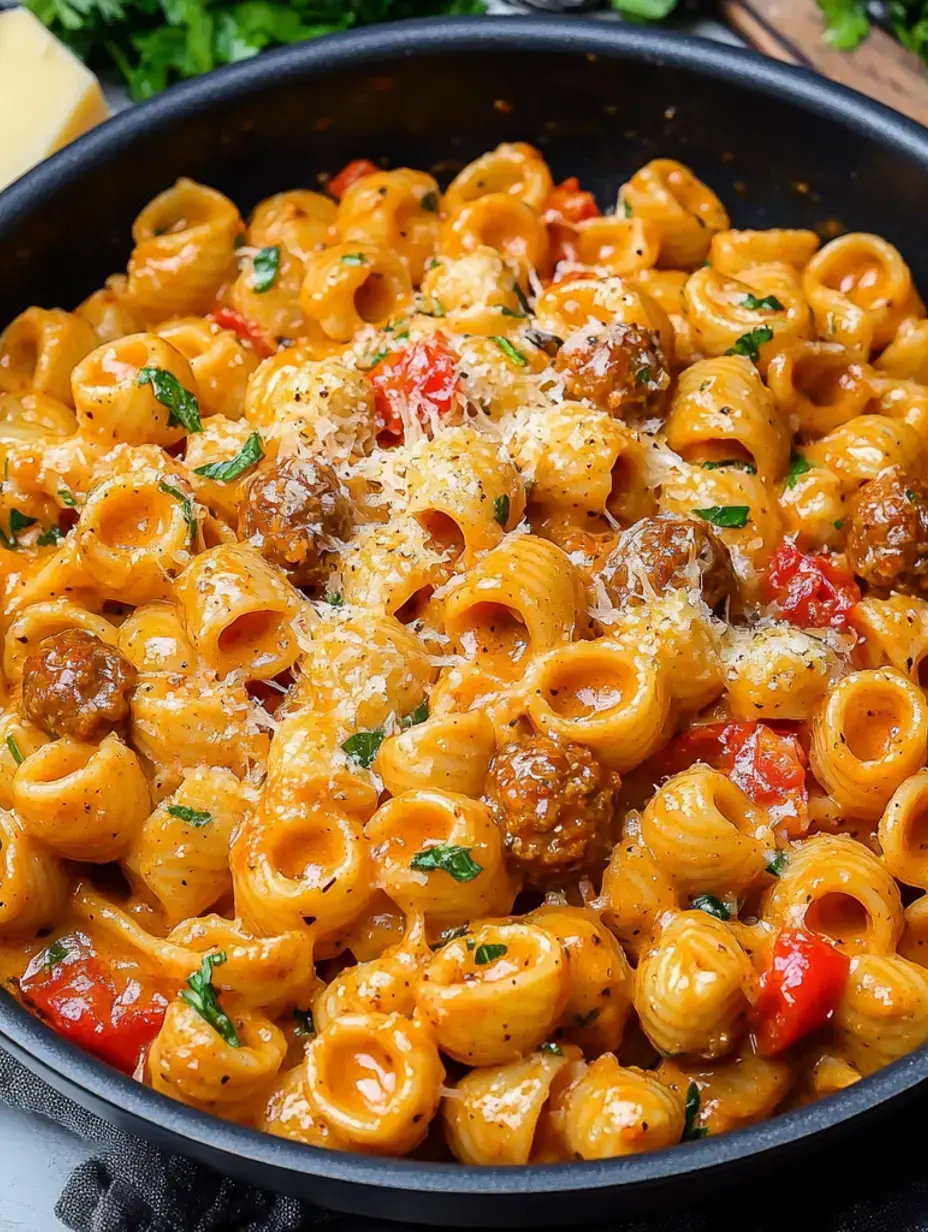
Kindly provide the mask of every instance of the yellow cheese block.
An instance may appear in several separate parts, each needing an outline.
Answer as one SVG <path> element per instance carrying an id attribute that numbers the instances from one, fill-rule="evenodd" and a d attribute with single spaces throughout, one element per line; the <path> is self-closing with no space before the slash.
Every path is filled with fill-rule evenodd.
<path id="1" fill-rule="evenodd" d="M 52 36 L 29 10 L 19 8 L 0 12 L 0 190 L 32 166 L 109 116 L 109 111 L 96 78 L 71 52 Z"/>

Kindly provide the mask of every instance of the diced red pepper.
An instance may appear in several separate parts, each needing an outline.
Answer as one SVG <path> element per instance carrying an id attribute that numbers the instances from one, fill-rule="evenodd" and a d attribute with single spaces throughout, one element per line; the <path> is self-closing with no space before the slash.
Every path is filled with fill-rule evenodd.
<path id="1" fill-rule="evenodd" d="M 381 443 L 402 441 L 404 434 L 403 408 L 427 427 L 436 418 L 446 417 L 461 398 L 461 386 L 457 371 L 457 358 L 443 334 L 437 334 L 385 356 L 368 374 L 374 387 L 376 420 Z"/>
<path id="2" fill-rule="evenodd" d="M 672 743 L 667 755 L 670 773 L 677 773 L 700 760 L 725 773 L 755 802 L 771 812 L 772 819 L 788 835 L 795 837 L 805 832 L 809 824 L 805 753 L 795 733 L 790 731 L 779 731 L 763 723 L 754 721 L 706 724 L 691 728 Z"/>
<path id="3" fill-rule="evenodd" d="M 328 190 L 333 196 L 340 200 L 350 187 L 359 180 L 370 174 L 378 171 L 378 167 L 368 159 L 357 159 L 350 162 L 328 182 Z"/>
<path id="4" fill-rule="evenodd" d="M 849 959 L 832 945 L 813 934 L 800 930 L 783 930 L 774 943 L 769 966 L 760 979 L 758 999 L 751 1010 L 759 1052 L 766 1057 L 782 1052 L 808 1033 L 825 1025 L 832 1017 L 844 990 L 849 970 Z"/>
<path id="5" fill-rule="evenodd" d="M 95 952 L 89 938 L 78 931 L 55 942 L 31 961 L 18 984 L 26 1002 L 59 1033 L 90 1053 L 128 1074 L 133 1073 L 143 1051 L 159 1032 L 169 1002 L 164 995 L 132 978 L 118 982 L 118 973 Z"/>
<path id="6" fill-rule="evenodd" d="M 587 219 L 600 216 L 600 212 L 592 193 L 580 189 L 577 177 L 573 176 L 566 179 L 552 189 L 542 206 L 542 218 L 548 224 L 557 223 L 576 224 Z"/>
<path id="7" fill-rule="evenodd" d="M 819 628 L 829 626 L 836 629 L 844 629 L 848 626 L 853 609 L 862 595 L 852 575 L 824 556 L 802 554 L 792 540 L 784 540 L 773 556 L 764 579 L 764 593 L 766 600 L 774 605 L 782 618 L 795 625 L 805 628 Z"/>
<path id="8" fill-rule="evenodd" d="M 221 328 L 233 331 L 244 341 L 250 342 L 256 354 L 265 359 L 275 353 L 276 348 L 261 328 L 255 323 L 248 320 L 236 311 L 228 307 L 219 306 L 207 317 Z"/>

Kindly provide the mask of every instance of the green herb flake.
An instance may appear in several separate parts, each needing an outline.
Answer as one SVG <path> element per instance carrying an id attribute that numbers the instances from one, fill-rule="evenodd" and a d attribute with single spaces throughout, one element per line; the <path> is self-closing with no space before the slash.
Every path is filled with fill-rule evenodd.
<path id="1" fill-rule="evenodd" d="M 706 508 L 694 510 L 695 514 L 704 520 L 719 528 L 740 529 L 747 524 L 749 512 L 749 506 L 743 505 L 734 505 L 730 506 L 713 506 Z"/>
<path id="2" fill-rule="evenodd" d="M 14 736 L 11 734 L 6 737 L 6 745 L 13 759 L 17 765 L 22 765 L 24 758 L 20 750 L 17 742 Z"/>
<path id="3" fill-rule="evenodd" d="M 494 505 L 494 516 L 495 520 L 500 526 L 505 527 L 509 519 L 510 511 L 510 497 L 504 493 L 495 498 Z"/>
<path id="4" fill-rule="evenodd" d="M 185 805 L 170 805 L 167 809 L 168 814 L 173 817 L 198 828 L 204 826 L 212 820 L 212 814 L 208 811 L 195 809 Z"/>
<path id="5" fill-rule="evenodd" d="M 715 461 L 706 461 L 702 463 L 702 468 L 707 470 L 726 469 L 736 469 L 752 475 L 757 474 L 757 467 L 752 463 L 733 458 Z"/>
<path id="6" fill-rule="evenodd" d="M 295 1034 L 300 1037 L 310 1037 L 315 1036 L 316 1030 L 313 1013 L 310 1009 L 303 1009 L 295 1008 L 293 1012 L 293 1016 L 295 1023 Z"/>
<path id="7" fill-rule="evenodd" d="M 777 851 L 772 857 L 766 866 L 765 871 L 776 878 L 781 876 L 788 862 L 788 857 L 786 851 Z"/>
<path id="8" fill-rule="evenodd" d="M 66 488 L 63 487 L 58 489 L 57 494 L 62 504 L 69 508 L 76 508 L 77 502 L 73 494 Z"/>
<path id="9" fill-rule="evenodd" d="M 500 311 L 504 316 L 517 319 L 526 319 L 527 315 L 526 313 L 513 309 L 506 305 L 500 306 Z"/>
<path id="10" fill-rule="evenodd" d="M 502 336 L 493 336 L 491 340 L 493 341 L 509 360 L 522 367 L 526 366 L 528 362 L 526 355 L 512 344 L 508 339 Z"/>
<path id="11" fill-rule="evenodd" d="M 646 385 L 651 378 L 651 367 L 646 365 L 641 367 L 636 371 L 635 376 L 636 384 L 641 385 Z"/>
<path id="12" fill-rule="evenodd" d="M 532 315 L 532 309 L 527 296 L 520 283 L 516 280 L 513 285 L 512 289 L 518 300 L 523 311 L 527 316 Z"/>
<path id="13" fill-rule="evenodd" d="M 160 481 L 159 490 L 172 497 L 180 503 L 183 517 L 188 529 L 188 534 L 191 544 L 194 542 L 199 528 L 199 524 L 193 500 L 179 489 L 170 485 L 165 481 Z"/>
<path id="14" fill-rule="evenodd" d="M 360 252 L 343 254 L 340 259 L 340 263 L 350 266 L 360 266 L 369 264 L 369 258 L 364 254 Z"/>
<path id="15" fill-rule="evenodd" d="M 916 494 L 914 490 L 910 489 L 905 489 L 905 495 L 906 499 L 911 503 L 917 503 L 916 498 Z M 12 516 L 11 518 L 11 530 L 12 528 Z"/>
<path id="16" fill-rule="evenodd" d="M 427 700 L 423 700 L 417 707 L 400 721 L 400 728 L 405 729 L 419 725 L 427 720 L 429 716 L 429 708 Z"/>
<path id="17" fill-rule="evenodd" d="M 696 1124 L 700 1109 L 700 1091 L 695 1082 L 691 1082 L 688 1087 L 685 1102 L 685 1121 L 681 1141 L 686 1142 L 700 1139 L 708 1135 L 708 1129 Z"/>
<path id="18" fill-rule="evenodd" d="M 832 522 L 834 529 L 839 531 L 843 529 L 845 522 L 843 519 L 838 519 Z"/>
<path id="19" fill-rule="evenodd" d="M 385 737 L 385 731 L 381 728 L 370 731 L 360 731 L 352 735 L 342 743 L 341 747 L 350 759 L 366 769 L 370 768 Z"/>
<path id="20" fill-rule="evenodd" d="M 552 358 L 556 357 L 563 344 L 563 340 L 555 334 L 532 327 L 525 330 L 525 338 L 539 349 Z"/>
<path id="21" fill-rule="evenodd" d="M 726 351 L 725 355 L 734 355 L 747 357 L 756 364 L 759 360 L 759 347 L 773 339 L 774 333 L 770 326 L 762 325 L 739 337 L 731 348 Z"/>
<path id="22" fill-rule="evenodd" d="M 437 213 L 439 209 L 439 194 L 433 191 L 429 191 L 421 199 L 420 204 L 422 209 L 433 213 Z"/>
<path id="23" fill-rule="evenodd" d="M 60 940 L 56 940 L 49 945 L 43 953 L 42 958 L 42 968 L 47 971 L 51 971 L 57 966 L 64 962 L 68 956 L 69 951 L 66 945 Z"/>
<path id="24" fill-rule="evenodd" d="M 785 478 L 785 483 L 786 487 L 793 489 L 801 476 L 809 472 L 812 468 L 812 464 L 801 454 L 794 450 L 790 454 L 789 466 Z"/>
<path id="25" fill-rule="evenodd" d="M 37 518 L 31 517 L 24 514 L 19 510 L 15 508 L 11 508 L 9 516 L 9 528 L 11 536 L 15 537 L 19 532 L 32 526 L 37 522 Z"/>
<path id="26" fill-rule="evenodd" d="M 275 285 L 278 277 L 280 266 L 280 248 L 276 246 L 269 246 L 261 249 L 256 253 L 253 259 L 253 288 L 256 293 L 265 293 Z"/>
<path id="27" fill-rule="evenodd" d="M 436 951 L 442 948 L 451 941 L 465 937 L 469 930 L 469 925 L 462 925 L 457 927 L 447 928 L 441 931 L 436 942 L 430 945 L 431 950 Z M 474 948 L 471 944 L 470 948 Z"/>
<path id="28" fill-rule="evenodd" d="M 203 430 L 196 396 L 184 387 L 171 372 L 159 367 L 144 367 L 139 372 L 137 383 L 139 387 L 150 385 L 157 401 L 169 410 L 169 426 L 183 426 L 188 432 L 199 433 Z"/>
<path id="29" fill-rule="evenodd" d="M 191 974 L 186 981 L 188 988 L 181 990 L 180 995 L 220 1036 L 230 1047 L 237 1048 L 241 1046 L 234 1024 L 220 1004 L 219 995 L 212 984 L 212 969 L 228 961 L 225 952 L 204 954 L 199 970 Z"/>
<path id="30" fill-rule="evenodd" d="M 420 850 L 414 855 L 409 866 L 416 871 L 445 871 L 457 882 L 470 882 L 483 871 L 482 866 L 472 859 L 469 848 L 453 845 L 437 845 Z"/>
<path id="31" fill-rule="evenodd" d="M 505 955 L 508 951 L 508 947 L 504 944 L 490 943 L 492 944 L 483 944 L 476 948 L 474 955 L 474 961 L 476 965 L 486 965 Z"/>
<path id="32" fill-rule="evenodd" d="M 56 546 L 64 541 L 64 536 L 57 525 L 52 525 L 41 533 L 37 540 L 38 546 Z"/>
<path id="33" fill-rule="evenodd" d="M 539 1047 L 540 1052 L 552 1055 L 560 1056 L 564 1055 L 563 1050 L 559 1044 L 553 1041 L 544 1041 Z"/>
<path id="34" fill-rule="evenodd" d="M 714 895 L 704 894 L 692 899 L 691 908 L 701 910 L 720 920 L 727 921 L 731 919 L 731 913 L 722 901 Z"/>
<path id="35" fill-rule="evenodd" d="M 431 313 L 427 314 L 435 317 L 442 318 L 446 316 L 446 310 L 441 301 L 435 296 L 431 296 Z"/>
<path id="36" fill-rule="evenodd" d="M 776 312 L 785 311 L 784 306 L 776 296 L 770 295 L 759 298 L 752 293 L 748 293 L 745 298 L 740 301 L 740 306 L 744 307 L 752 311 L 769 311 Z"/>
<path id="37" fill-rule="evenodd" d="M 343 608 L 346 602 L 344 596 L 340 591 L 335 593 L 325 595 L 325 601 L 331 606 L 337 608 Z"/>
<path id="38" fill-rule="evenodd" d="M 600 1014 L 600 1007 L 595 1007 L 585 1012 L 576 1014 L 572 1017 L 574 1025 L 580 1028 L 586 1028 L 594 1024 Z"/>
<path id="39" fill-rule="evenodd" d="M 261 436 L 255 431 L 248 438 L 239 453 L 229 460 L 211 463 L 194 469 L 194 473 L 215 481 L 226 483 L 233 482 L 259 462 L 265 456 Z"/>
<path id="40" fill-rule="evenodd" d="M 622 203 L 623 213 L 625 218 L 631 218 L 633 213 L 632 208 L 629 202 L 623 199 Z"/>

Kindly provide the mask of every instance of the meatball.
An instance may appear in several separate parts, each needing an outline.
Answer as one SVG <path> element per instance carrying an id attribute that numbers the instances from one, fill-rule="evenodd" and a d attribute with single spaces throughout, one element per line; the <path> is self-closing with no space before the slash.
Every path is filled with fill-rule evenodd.
<path id="1" fill-rule="evenodd" d="M 137 683 L 138 675 L 136 669 L 119 650 L 82 629 L 68 629 L 43 639 L 25 662 L 22 686 L 21 708 L 24 715 L 50 736 L 70 736 L 83 741 L 94 741 L 124 723 L 129 713 L 130 697 Z"/>
<path id="2" fill-rule="evenodd" d="M 894 466 L 860 488 L 851 505 L 845 545 L 847 560 L 853 572 L 877 592 L 887 592 L 892 589 L 909 593 L 928 593 L 928 483 L 907 476 L 901 467 Z"/>
<path id="3" fill-rule="evenodd" d="M 670 382 L 668 364 L 656 331 L 634 325 L 614 323 L 599 333 L 587 328 L 577 330 L 566 339 L 555 360 L 555 369 L 563 374 L 565 390 L 569 398 L 588 400 L 601 409 L 616 414 L 625 409 L 644 409 L 652 413 L 663 413 Z"/>
<path id="4" fill-rule="evenodd" d="M 296 585 L 311 587 L 323 582 L 326 572 L 327 551 L 333 539 L 344 540 L 350 535 L 353 521 L 351 505 L 331 467 L 317 460 L 288 457 L 262 467 L 247 487 L 239 513 L 238 535 L 259 550 L 264 557 L 284 570 Z"/>
<path id="5" fill-rule="evenodd" d="M 615 547 L 605 561 L 600 576 L 612 601 L 621 605 L 630 598 L 645 599 L 673 588 L 691 588 L 697 581 L 703 598 L 712 610 L 737 591 L 735 578 L 727 547 L 707 523 L 674 514 L 661 514 L 641 519 L 621 534 Z"/>
<path id="6" fill-rule="evenodd" d="M 620 776 L 604 768 L 590 750 L 578 744 L 560 744 L 546 737 L 533 736 L 507 744 L 495 754 L 488 774 L 487 797 L 504 834 L 508 855 L 513 867 L 523 875 L 525 887 L 544 890 L 586 870 L 594 870 L 605 858 L 610 842 L 610 831 Z"/>

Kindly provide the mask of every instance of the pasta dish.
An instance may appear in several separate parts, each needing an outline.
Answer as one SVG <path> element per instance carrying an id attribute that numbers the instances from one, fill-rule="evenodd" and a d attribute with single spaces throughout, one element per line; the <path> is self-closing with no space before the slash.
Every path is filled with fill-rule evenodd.
<path id="1" fill-rule="evenodd" d="M 876 234 L 734 229 L 719 197 L 678 161 L 655 159 L 626 180 L 606 212 L 574 177 L 557 184 L 538 149 L 507 143 L 464 166 L 444 191 L 430 173 L 357 160 L 317 187 L 263 199 L 246 220 L 221 192 L 183 178 L 141 210 L 127 267 L 72 311 L 29 307 L 0 333 L 0 569 L 3 581 L 0 740 L 0 978 L 23 1004 L 80 1048 L 184 1104 L 315 1147 L 484 1165 L 591 1160 L 649 1151 L 739 1128 L 843 1089 L 928 1041 L 928 360 L 928 317 L 900 252 Z"/>

